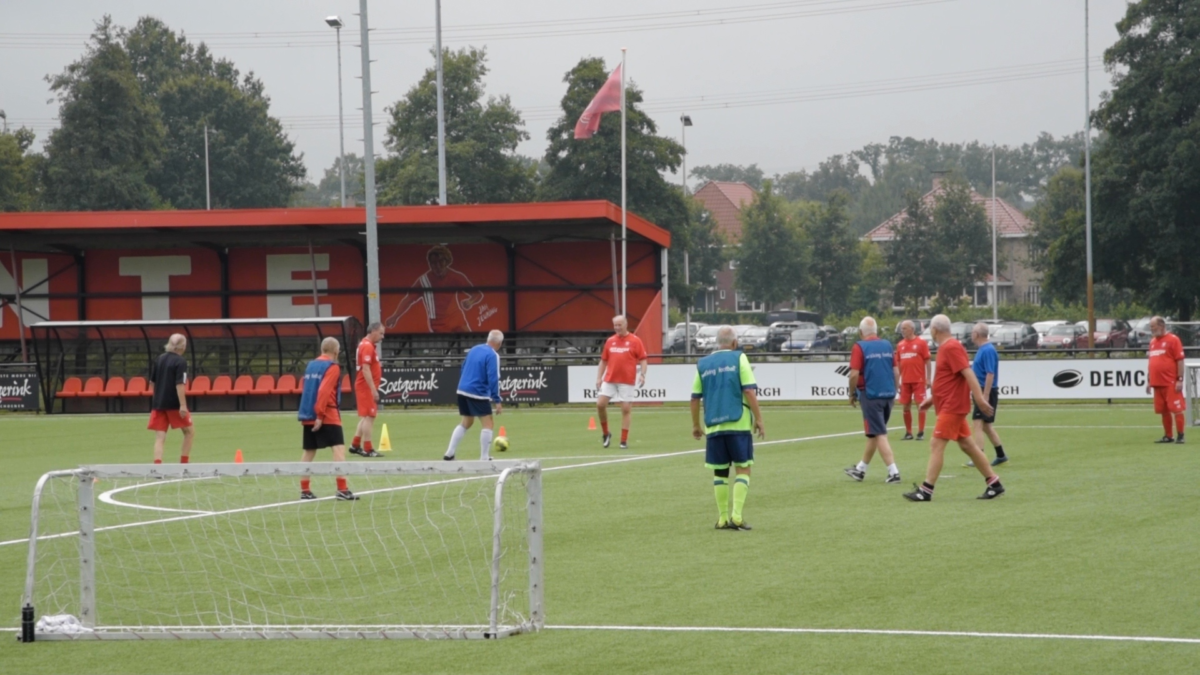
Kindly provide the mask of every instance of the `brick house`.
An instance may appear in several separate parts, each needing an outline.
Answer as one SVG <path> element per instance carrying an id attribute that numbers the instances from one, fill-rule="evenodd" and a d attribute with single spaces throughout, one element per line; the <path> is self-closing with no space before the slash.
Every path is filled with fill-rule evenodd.
<path id="1" fill-rule="evenodd" d="M 693 194 L 713 216 L 717 229 L 730 245 L 737 245 L 741 238 L 743 229 L 740 213 L 741 209 L 754 201 L 757 191 L 745 182 L 709 181 Z M 740 297 L 735 287 L 735 262 L 729 261 L 716 273 L 716 285 L 697 295 L 695 302 L 696 311 L 717 312 L 764 312 L 763 305 Z"/>
<path id="2" fill-rule="evenodd" d="M 997 228 L 997 249 L 1001 263 L 997 289 L 1000 305 L 1019 303 L 1040 304 L 1041 280 L 1040 274 L 1033 268 L 1032 223 L 1020 210 L 998 197 L 995 201 L 972 190 L 971 195 L 972 200 L 983 207 L 990 227 L 994 211 Z M 863 239 L 874 242 L 881 246 L 895 238 L 893 228 L 908 216 L 902 211 L 894 215 L 866 234 Z M 977 306 L 991 306 L 992 276 L 988 270 L 983 281 L 976 282 L 974 289 L 964 289 L 966 293 L 973 296 Z M 938 197 L 944 190 L 941 177 L 935 175 L 932 189 L 922 197 L 923 203 L 932 208 Z"/>

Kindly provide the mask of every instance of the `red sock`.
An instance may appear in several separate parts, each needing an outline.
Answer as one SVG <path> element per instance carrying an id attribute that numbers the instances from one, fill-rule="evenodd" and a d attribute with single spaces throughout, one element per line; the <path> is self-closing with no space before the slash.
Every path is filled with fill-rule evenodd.
<path id="1" fill-rule="evenodd" d="M 629 433 L 629 429 L 622 429 L 621 434 L 621 441 L 622 443 L 626 443 L 628 438 Z"/>
<path id="2" fill-rule="evenodd" d="M 1175 423 L 1178 435 L 1184 435 L 1184 430 L 1185 420 L 1184 415 L 1180 413 L 1175 413 Z"/>
<path id="3" fill-rule="evenodd" d="M 357 435 L 355 436 L 354 436 L 352 440 L 351 447 L 360 447 L 361 437 Z"/>
<path id="4" fill-rule="evenodd" d="M 601 423 L 602 429 L 602 433 L 605 435 L 609 435 L 609 429 L 607 421 L 605 421 Z"/>
<path id="5" fill-rule="evenodd" d="M 160 459 L 156 459 L 152 461 L 155 464 L 162 464 L 162 460 Z"/>
<path id="6" fill-rule="evenodd" d="M 183 464 L 188 464 L 189 462 L 189 456 L 185 455 L 182 455 L 180 459 L 180 463 Z"/>
<path id="7" fill-rule="evenodd" d="M 366 451 L 370 451 L 373 449 L 372 444 L 373 443 L 369 440 L 365 442 L 364 450 L 365 449 Z"/>
<path id="8" fill-rule="evenodd" d="M 302 478 L 300 481 L 301 490 L 306 492 L 310 490 L 310 478 Z"/>
<path id="9" fill-rule="evenodd" d="M 348 490 L 346 478 L 342 476 L 338 476 L 336 479 L 337 487 L 338 491 L 344 491 Z"/>
<path id="10" fill-rule="evenodd" d="M 1173 437 L 1172 428 L 1172 423 L 1171 416 L 1168 412 L 1161 415 L 1164 432 L 1166 437 Z"/>
<path id="11" fill-rule="evenodd" d="M 903 413 L 903 417 L 907 434 L 912 434 L 912 414 L 910 410 L 905 410 Z"/>
<path id="12" fill-rule="evenodd" d="M 919 433 L 923 433 L 926 425 L 926 418 L 927 414 L 925 410 L 921 410 L 918 415 L 919 419 Z"/>

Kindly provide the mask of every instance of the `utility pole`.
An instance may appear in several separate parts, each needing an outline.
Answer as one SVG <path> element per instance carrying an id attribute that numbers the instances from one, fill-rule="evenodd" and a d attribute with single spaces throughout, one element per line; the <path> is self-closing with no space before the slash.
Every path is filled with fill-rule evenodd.
<path id="1" fill-rule="evenodd" d="M 1093 281 L 1092 217 L 1090 145 L 1091 122 L 1090 117 L 1090 78 L 1089 1 L 1085 0 L 1085 200 L 1086 222 L 1086 269 L 1088 328 L 1088 349 L 1094 348 L 1095 322 Z"/>
<path id="2" fill-rule="evenodd" d="M 206 200 L 206 210 L 211 210 L 211 200 L 210 177 L 209 159 L 208 132 L 207 124 L 205 122 L 204 129 L 204 144 L 205 166 Z"/>
<path id="3" fill-rule="evenodd" d="M 680 117 L 681 125 L 681 144 L 684 150 L 681 160 L 682 184 L 682 189 L 685 202 L 688 195 L 686 163 L 686 128 L 693 125 L 692 119 L 684 112 Z M 687 307 L 685 321 L 685 354 L 691 356 L 691 306 L 694 301 L 694 293 L 687 301 Z M 685 248 L 684 253 L 684 285 L 690 291 L 690 276 L 689 253 Z"/>
<path id="4" fill-rule="evenodd" d="M 364 180 L 366 220 L 366 254 L 368 294 L 368 324 L 380 321 L 380 287 L 378 253 L 378 239 L 372 109 L 372 93 L 370 81 L 369 26 L 367 0 L 360 0 L 360 22 L 363 96 L 364 154 Z"/>
<path id="5" fill-rule="evenodd" d="M 335 29 L 337 45 L 338 79 L 339 136 L 339 163 L 340 185 L 340 205 L 343 209 L 346 205 L 346 193 L 344 135 L 342 76 L 342 64 L 340 42 L 340 31 L 344 24 L 338 16 L 332 16 L 325 19 L 326 23 Z"/>
<path id="6" fill-rule="evenodd" d="M 435 27 L 437 110 L 439 200 L 444 207 L 447 203 L 447 181 L 445 131 L 444 95 L 443 82 L 443 65 L 441 17 L 441 0 L 435 0 L 435 8 L 436 12 Z"/>

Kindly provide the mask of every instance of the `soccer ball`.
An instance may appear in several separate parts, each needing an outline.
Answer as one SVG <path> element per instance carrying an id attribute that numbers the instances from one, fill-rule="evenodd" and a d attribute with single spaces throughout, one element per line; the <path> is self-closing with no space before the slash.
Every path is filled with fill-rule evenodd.
<path id="1" fill-rule="evenodd" d="M 492 447 L 493 450 L 499 452 L 504 452 L 508 450 L 509 446 L 509 442 L 506 436 L 498 436 L 493 440 Z"/>

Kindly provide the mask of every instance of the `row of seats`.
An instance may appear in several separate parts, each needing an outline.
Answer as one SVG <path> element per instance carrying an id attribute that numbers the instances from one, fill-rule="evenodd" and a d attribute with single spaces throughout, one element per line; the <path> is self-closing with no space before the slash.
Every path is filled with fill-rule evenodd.
<path id="1" fill-rule="evenodd" d="M 200 375 L 190 380 L 187 386 L 187 396 L 299 395 L 303 389 L 293 374 L 284 374 L 277 379 L 271 375 L 260 375 L 257 379 L 249 375 L 242 375 L 234 379 L 227 375 L 220 375 L 210 380 L 208 376 Z M 84 380 L 78 377 L 69 377 L 65 381 L 62 389 L 55 395 L 59 398 L 121 398 L 152 397 L 153 388 L 144 377 L 136 376 L 128 379 L 118 376 L 107 378 L 91 377 Z M 343 375 L 340 389 L 344 393 L 351 393 L 350 375 Z"/>

